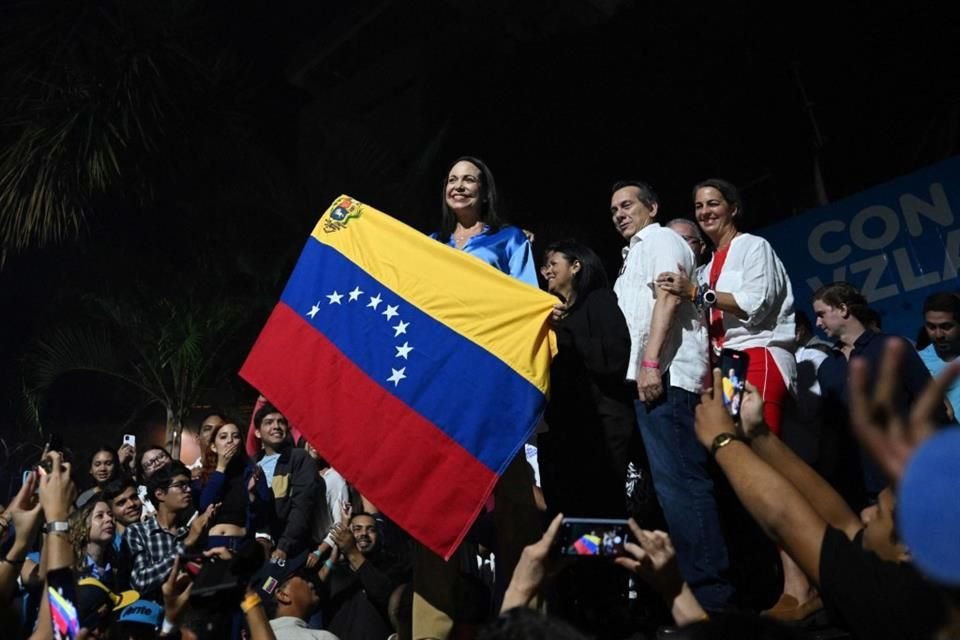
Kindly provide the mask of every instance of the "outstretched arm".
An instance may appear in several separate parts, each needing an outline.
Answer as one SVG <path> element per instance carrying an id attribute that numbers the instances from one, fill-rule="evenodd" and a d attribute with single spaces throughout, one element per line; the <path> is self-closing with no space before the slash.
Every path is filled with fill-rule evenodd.
<path id="1" fill-rule="evenodd" d="M 758 389 L 748 382 L 741 406 L 741 424 L 743 436 L 747 439 L 755 453 L 772 468 L 776 470 L 797 489 L 807 502 L 827 524 L 842 531 L 851 539 L 861 530 L 862 524 L 859 518 L 850 508 L 842 497 L 815 471 L 801 459 L 777 437 L 771 434 L 763 421 L 763 401 Z"/>
<path id="2" fill-rule="evenodd" d="M 729 444 L 717 450 L 715 458 L 742 503 L 769 536 L 783 548 L 815 583 L 819 585 L 819 561 L 826 523 L 795 486 L 754 452 L 744 440 L 735 440 Z M 698 438 L 704 446 L 711 448 L 715 438 L 722 433 L 735 433 L 735 426 L 723 403 L 720 391 L 721 375 L 719 368 L 713 372 L 713 388 L 706 391 L 696 410 L 696 430 Z"/>

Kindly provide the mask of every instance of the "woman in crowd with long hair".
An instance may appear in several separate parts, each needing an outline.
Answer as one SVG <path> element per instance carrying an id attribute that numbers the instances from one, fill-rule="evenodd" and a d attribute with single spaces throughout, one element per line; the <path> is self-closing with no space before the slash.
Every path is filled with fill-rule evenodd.
<path id="1" fill-rule="evenodd" d="M 498 193 L 492 172 L 481 159 L 471 156 L 462 156 L 454 161 L 448 170 L 443 185 L 440 229 L 432 235 L 439 241 L 477 257 L 505 273 L 533 286 L 537 286 L 535 263 L 531 245 L 523 231 L 517 227 L 505 224 L 500 217 L 497 206 Z"/>
<path id="2" fill-rule="evenodd" d="M 628 329 L 599 257 L 589 248 L 572 239 L 551 244 L 546 250 L 541 272 L 549 291 L 563 302 L 552 317 L 559 350 L 551 365 L 551 393 L 545 416 L 549 431 L 538 436 L 539 459 L 542 483 L 548 510 L 571 516 L 623 518 L 625 514 L 624 488 L 630 442 L 636 428 L 631 390 L 623 382 L 623 372 L 627 369 L 631 343 Z"/>
<path id="3" fill-rule="evenodd" d="M 68 521 L 70 526 L 69 533 L 74 550 L 74 568 L 79 578 L 90 577 L 95 578 L 114 591 L 126 588 L 127 572 L 125 567 L 121 566 L 122 559 L 115 545 L 115 536 L 116 528 L 110 504 L 104 500 L 93 498 L 82 507 L 71 513 Z"/>
<path id="4" fill-rule="evenodd" d="M 202 512 L 211 504 L 221 504 L 209 526 L 207 548 L 223 546 L 235 550 L 243 540 L 252 538 L 256 531 L 266 531 L 266 519 L 272 511 L 272 497 L 260 468 L 247 457 L 243 445 L 241 432 L 236 422 L 227 419 L 223 424 L 216 426 L 210 434 L 200 479 L 202 486 L 198 507 Z"/>

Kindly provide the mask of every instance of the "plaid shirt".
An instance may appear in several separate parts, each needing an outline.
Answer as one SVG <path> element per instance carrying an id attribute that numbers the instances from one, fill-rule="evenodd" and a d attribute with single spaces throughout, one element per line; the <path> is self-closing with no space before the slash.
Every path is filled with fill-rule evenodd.
<path id="1" fill-rule="evenodd" d="M 140 592 L 142 596 L 159 595 L 162 584 L 168 576 L 176 556 L 185 552 L 184 540 L 190 531 L 187 527 L 179 527 L 174 534 L 162 528 L 154 516 L 145 521 L 131 525 L 125 530 L 125 538 L 131 554 L 133 566 L 130 578 L 131 587 Z"/>

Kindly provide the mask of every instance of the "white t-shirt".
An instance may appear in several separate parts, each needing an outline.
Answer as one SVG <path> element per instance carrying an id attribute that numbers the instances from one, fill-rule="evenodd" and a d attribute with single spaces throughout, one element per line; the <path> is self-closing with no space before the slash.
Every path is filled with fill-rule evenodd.
<path id="1" fill-rule="evenodd" d="M 694 280 L 695 258 L 689 246 L 679 234 L 656 223 L 651 223 L 633 236 L 627 249 L 621 273 L 613 286 L 631 335 L 631 351 L 629 364 L 625 376 L 627 380 L 635 380 L 647 345 L 657 291 L 655 281 L 659 273 L 683 271 L 689 279 Z M 670 372 L 670 385 L 695 393 L 701 392 L 707 367 L 708 346 L 706 329 L 696 308 L 691 301 L 683 301 L 677 307 L 659 356 L 660 370 Z"/>
<path id="2" fill-rule="evenodd" d="M 299 618 L 288 616 L 284 616 L 268 621 L 277 639 L 278 640 L 340 640 L 337 636 L 325 630 L 319 630 L 309 629 L 306 622 Z"/>

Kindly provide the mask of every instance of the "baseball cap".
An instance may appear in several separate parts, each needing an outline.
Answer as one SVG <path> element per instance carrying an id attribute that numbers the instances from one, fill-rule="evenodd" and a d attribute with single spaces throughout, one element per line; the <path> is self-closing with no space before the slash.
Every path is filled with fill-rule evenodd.
<path id="1" fill-rule="evenodd" d="M 163 607 L 156 603 L 148 600 L 139 600 L 122 609 L 119 618 L 119 623 L 129 623 L 145 625 L 155 629 L 159 628 L 162 623 L 164 612 Z"/>
<path id="2" fill-rule="evenodd" d="M 262 598 L 273 598 L 275 591 L 286 581 L 303 570 L 305 566 L 308 553 L 304 552 L 289 559 L 277 561 L 271 559 L 264 563 L 252 579 L 251 584 Z"/>
<path id="3" fill-rule="evenodd" d="M 938 583 L 950 586 L 960 586 L 960 546 L 957 542 L 960 531 L 960 503 L 955 499 L 960 490 L 960 427 L 945 428 L 928 439 L 919 447 L 909 462 L 901 479 L 897 507 L 898 530 L 911 555 L 914 565 L 929 578 Z"/>
<path id="4" fill-rule="evenodd" d="M 78 614 L 81 627 L 92 628 L 99 627 L 101 623 L 112 612 L 123 608 L 139 600 L 140 596 L 138 592 L 130 590 L 117 593 L 112 592 L 106 585 L 94 578 L 87 577 L 78 580 L 76 593 Z"/>

